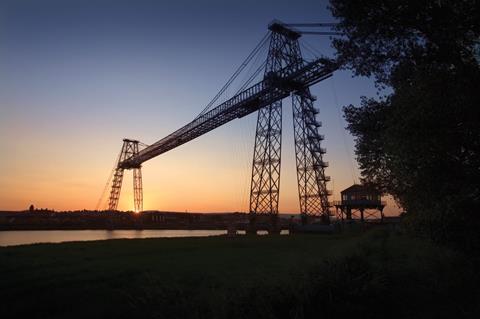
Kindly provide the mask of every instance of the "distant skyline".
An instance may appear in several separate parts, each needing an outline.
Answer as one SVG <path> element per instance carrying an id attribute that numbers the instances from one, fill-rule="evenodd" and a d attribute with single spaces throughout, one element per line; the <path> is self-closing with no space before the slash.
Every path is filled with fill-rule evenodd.
<path id="1" fill-rule="evenodd" d="M 150 145 L 192 120 L 215 95 L 266 32 L 268 23 L 275 19 L 287 22 L 335 22 L 327 9 L 328 1 L 176 1 L 168 4 L 154 0 L 116 1 L 3 0 L 0 4 L 0 162 L 3 171 L 0 180 L 0 210 L 23 210 L 32 205 L 60 210 L 95 209 L 121 147 L 123 138 L 133 138 Z M 193 141 L 143 164 L 144 210 L 213 212 L 232 211 L 247 211 L 256 118 L 254 114 L 228 124 Z M 333 181 L 328 184 L 335 194 L 330 199 L 339 199 L 339 191 L 358 181 L 359 172 L 354 157 L 353 140 L 346 130 L 341 107 L 350 104 L 358 104 L 361 96 L 375 96 L 377 92 L 372 79 L 352 77 L 349 71 L 337 71 L 333 77 L 310 88 L 318 99 L 315 104 L 320 110 L 318 118 L 323 124 L 319 132 L 326 136 L 322 146 L 328 150 L 325 158 L 330 164 L 326 171 Z M 282 173 L 279 210 L 282 214 L 299 212 L 295 165 L 291 101 L 285 98 L 283 109 Z M 131 171 L 126 171 L 119 210 L 133 210 Z M 329 37 L 305 36 L 309 44 L 325 55 L 332 56 Z M 390 202 L 386 214 L 398 211 Z"/>

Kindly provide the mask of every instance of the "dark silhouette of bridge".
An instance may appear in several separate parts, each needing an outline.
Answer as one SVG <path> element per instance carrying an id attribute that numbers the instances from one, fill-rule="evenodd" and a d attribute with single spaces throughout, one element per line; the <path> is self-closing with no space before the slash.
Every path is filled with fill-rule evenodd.
<path id="1" fill-rule="evenodd" d="M 133 170 L 135 211 L 143 211 L 142 177 L 141 172 L 142 163 L 182 145 L 233 120 L 258 111 L 251 181 L 249 212 L 251 225 L 266 218 L 270 220 L 273 229 L 277 229 L 280 182 L 282 124 L 282 100 L 290 95 L 292 100 L 295 150 L 300 209 L 304 222 L 319 217 L 328 222 L 330 204 L 328 198 L 327 182 L 331 179 L 325 173 L 325 168 L 329 165 L 323 159 L 326 150 L 320 146 L 324 137 L 317 132 L 321 124 L 315 117 L 320 112 L 314 106 L 315 97 L 310 93 L 309 87 L 331 76 L 338 67 L 334 61 L 326 58 L 316 58 L 312 61 L 307 61 L 302 54 L 300 43 L 302 32 L 278 21 L 274 21 L 268 27 L 269 31 L 213 100 L 194 120 L 162 139 L 149 146 L 143 144 L 136 140 L 125 139 L 114 171 L 108 207 L 113 211 L 117 209 L 125 170 Z M 254 74 L 233 97 L 213 107 L 218 98 L 265 45 L 269 45 L 267 57 Z M 256 84 L 250 85 L 251 80 L 263 70 L 263 79 Z M 315 24 L 314 26 L 331 26 L 331 24 Z M 318 34 L 335 34 L 330 32 L 318 32 Z M 297 24 L 300 28 L 306 24 Z"/>

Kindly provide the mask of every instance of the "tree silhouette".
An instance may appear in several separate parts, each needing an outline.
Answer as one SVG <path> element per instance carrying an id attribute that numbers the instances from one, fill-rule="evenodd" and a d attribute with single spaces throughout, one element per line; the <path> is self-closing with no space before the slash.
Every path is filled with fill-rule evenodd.
<path id="1" fill-rule="evenodd" d="M 359 2 L 343 0 L 331 0 L 331 12 L 341 21 L 336 28 L 346 36 L 334 41 L 338 60 L 358 75 L 373 76 L 380 89 L 387 87 L 393 92 L 376 99 L 364 98 L 359 106 L 348 105 L 344 109 L 349 131 L 355 136 L 357 158 L 364 180 L 393 195 L 406 210 L 411 227 L 428 235 L 435 240 L 473 246 L 479 246 L 478 234 L 480 198 L 480 114 L 478 110 L 480 103 L 480 68 L 475 54 L 480 36 L 480 10 L 476 1 L 403 1 L 398 0 Z"/>

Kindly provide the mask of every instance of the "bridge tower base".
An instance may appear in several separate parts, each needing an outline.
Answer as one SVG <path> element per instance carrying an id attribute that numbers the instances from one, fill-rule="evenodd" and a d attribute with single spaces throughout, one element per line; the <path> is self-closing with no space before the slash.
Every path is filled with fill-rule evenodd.
<path id="1" fill-rule="evenodd" d="M 122 147 L 115 170 L 109 200 L 109 204 L 108 209 L 112 211 L 118 210 L 117 209 L 120 196 L 124 173 L 124 168 L 120 164 L 133 156 L 138 154 L 139 150 L 139 141 L 136 140 L 124 139 Z M 142 183 L 141 164 L 137 167 L 132 168 L 133 172 L 134 206 L 134 212 L 141 212 L 143 209 L 143 192 Z"/>

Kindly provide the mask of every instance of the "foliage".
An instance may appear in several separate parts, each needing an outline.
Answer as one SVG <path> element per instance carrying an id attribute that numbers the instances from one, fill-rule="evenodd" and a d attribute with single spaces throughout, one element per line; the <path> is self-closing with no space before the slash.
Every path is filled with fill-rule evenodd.
<path id="1" fill-rule="evenodd" d="M 365 2 L 358 2 L 343 0 L 330 0 L 330 9 L 333 15 L 341 21 L 336 28 L 347 37 L 334 40 L 334 45 L 338 51 L 340 61 L 345 63 L 359 75 L 369 76 L 374 75 L 379 82 L 386 84 L 392 84 L 392 76 L 403 64 L 416 65 L 432 64 L 437 68 L 451 69 L 461 65 L 476 65 L 475 56 L 475 45 L 480 37 L 480 9 L 477 0 L 428 0 L 424 1 L 402 0 L 376 0 Z"/>
<path id="2" fill-rule="evenodd" d="M 479 241 L 477 229 L 480 225 L 480 89 L 480 68 L 475 56 L 476 44 L 480 36 L 480 7 L 476 1 L 402 1 L 398 0 L 359 2 L 340 0 L 331 0 L 331 11 L 341 22 L 336 28 L 346 36 L 334 41 L 339 61 L 359 75 L 374 76 L 379 86 L 390 86 L 392 93 L 378 100 L 364 98 L 359 106 L 350 105 L 344 108 L 348 128 L 356 140 L 356 154 L 365 181 L 376 185 L 385 192 L 392 194 L 407 211 L 411 227 L 437 241 L 452 241 L 461 246 L 470 245 L 472 249 Z"/>

